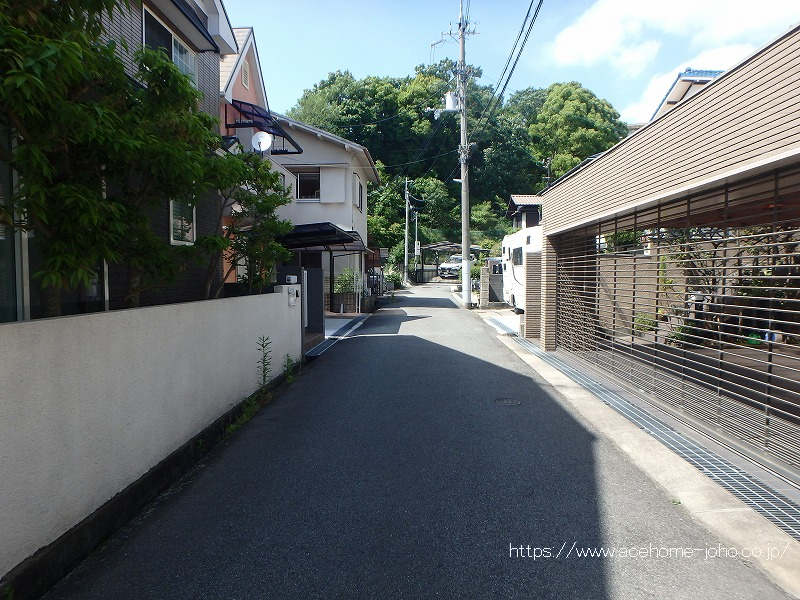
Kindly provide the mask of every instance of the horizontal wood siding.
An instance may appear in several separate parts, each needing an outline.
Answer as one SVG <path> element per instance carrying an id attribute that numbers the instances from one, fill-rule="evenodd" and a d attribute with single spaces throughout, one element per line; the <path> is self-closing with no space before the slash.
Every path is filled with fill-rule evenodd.
<path id="1" fill-rule="evenodd" d="M 621 207 L 692 186 L 734 169 L 745 169 L 769 156 L 800 149 L 800 43 L 800 28 L 796 28 L 737 68 L 731 71 L 690 99 L 676 107 L 571 177 L 544 193 L 547 204 L 543 221 L 545 233 L 572 225 Z"/>
<path id="2" fill-rule="evenodd" d="M 525 264 L 525 297 L 524 332 L 526 338 L 539 338 L 540 334 L 540 329 L 542 288 L 541 284 L 542 280 L 541 271 L 542 260 L 540 251 L 533 253 L 526 253 L 524 258 Z"/>

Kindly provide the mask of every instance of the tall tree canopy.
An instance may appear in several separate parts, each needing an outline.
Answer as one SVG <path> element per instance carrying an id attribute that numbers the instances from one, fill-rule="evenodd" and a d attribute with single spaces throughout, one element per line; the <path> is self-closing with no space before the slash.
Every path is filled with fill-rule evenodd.
<path id="1" fill-rule="evenodd" d="M 441 107 L 444 92 L 455 89 L 454 62 L 446 59 L 435 64 L 418 66 L 408 77 L 366 77 L 358 80 L 349 72 L 336 71 L 304 93 L 289 115 L 367 146 L 380 165 L 383 184 L 372 192 L 368 210 L 370 245 L 394 247 L 402 242 L 404 230 L 403 179 L 409 177 L 411 193 L 428 201 L 419 219 L 422 242 L 460 238 L 460 186 L 452 181 L 458 169 L 459 115 L 442 112 L 437 119 L 432 109 Z M 470 173 L 473 238 L 479 243 L 490 245 L 509 230 L 504 214 L 511 193 L 534 193 L 544 185 L 545 160 L 552 161 L 553 175 L 559 175 L 593 153 L 607 149 L 627 132 L 611 105 L 576 83 L 557 83 L 546 89 L 531 87 L 516 91 L 505 103 L 501 97 L 489 110 L 493 87 L 477 84 L 482 74 L 478 67 L 469 67 L 472 75 L 468 89 L 468 122 L 471 142 Z M 391 255 L 403 256 L 398 250 Z"/>
<path id="2" fill-rule="evenodd" d="M 529 129 L 532 147 L 538 158 L 550 160 L 553 174 L 558 176 L 575 166 L 587 157 L 607 149 L 627 134 L 627 128 L 609 102 L 598 98 L 593 93 L 576 82 L 553 84 L 548 88 L 546 98 Z"/>

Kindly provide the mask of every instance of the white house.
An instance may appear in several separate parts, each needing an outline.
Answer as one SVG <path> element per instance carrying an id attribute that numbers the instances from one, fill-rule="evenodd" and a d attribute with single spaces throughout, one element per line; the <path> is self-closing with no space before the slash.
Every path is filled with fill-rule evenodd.
<path id="1" fill-rule="evenodd" d="M 352 235 L 354 243 L 341 245 L 339 250 L 319 251 L 319 265 L 311 264 L 307 266 L 321 266 L 326 278 L 330 273 L 331 262 L 335 276 L 348 267 L 364 276 L 364 257 L 368 234 L 367 229 L 368 183 L 379 183 L 379 176 L 369 150 L 364 146 L 309 125 L 284 116 L 271 113 L 278 123 L 302 149 L 302 154 L 273 154 L 269 158 L 292 174 L 292 202 L 279 209 L 279 216 L 297 225 L 325 224 L 329 223 Z M 316 257 L 308 256 L 310 260 L 316 261 Z"/>

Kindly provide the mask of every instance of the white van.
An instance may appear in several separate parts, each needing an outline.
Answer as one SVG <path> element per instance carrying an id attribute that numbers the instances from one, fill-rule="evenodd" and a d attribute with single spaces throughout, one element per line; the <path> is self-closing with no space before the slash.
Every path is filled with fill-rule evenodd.
<path id="1" fill-rule="evenodd" d="M 540 253 L 542 248 L 542 229 L 539 225 L 522 229 L 504 237 L 502 241 L 503 296 L 504 301 L 508 304 L 519 314 L 525 311 L 525 275 L 523 261 L 524 255 L 528 253 Z"/>

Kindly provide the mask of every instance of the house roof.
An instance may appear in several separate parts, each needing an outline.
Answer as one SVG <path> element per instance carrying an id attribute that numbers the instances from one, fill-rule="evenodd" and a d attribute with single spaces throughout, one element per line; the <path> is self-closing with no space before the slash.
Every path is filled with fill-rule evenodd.
<path id="1" fill-rule="evenodd" d="M 269 110 L 268 100 L 264 80 L 262 74 L 259 56 L 254 31 L 252 27 L 233 28 L 234 36 L 239 49 L 239 53 L 222 56 L 220 60 L 220 95 L 225 97 L 230 102 L 232 98 L 233 84 L 242 67 L 245 58 L 252 46 L 255 60 L 255 67 L 259 82 L 259 90 L 262 96 L 263 107 Z"/>
<path id="2" fill-rule="evenodd" d="M 280 114 L 272 112 L 272 114 L 276 120 L 292 129 L 297 129 L 313 135 L 320 139 L 324 139 L 330 142 L 341 145 L 347 150 L 354 149 L 360 151 L 364 156 L 368 165 L 369 172 L 374 183 L 380 183 L 380 178 L 374 162 L 368 149 L 364 146 L 308 124 L 304 123 Z"/>
<path id="3" fill-rule="evenodd" d="M 506 213 L 506 217 L 511 217 L 523 207 L 527 207 L 538 206 L 542 204 L 542 200 L 541 196 L 530 194 L 512 194 L 508 203 Z"/>
<path id="4" fill-rule="evenodd" d="M 680 72 L 651 117 L 652 120 L 671 109 L 674 105 L 697 92 L 703 86 L 722 74 L 725 71 L 719 70 L 701 70 L 688 68 L 682 72 Z"/>
<path id="5" fill-rule="evenodd" d="M 541 197 L 534 194 L 523 195 L 519 194 L 511 194 L 511 202 L 518 206 L 529 205 L 539 205 L 542 201 Z"/>

